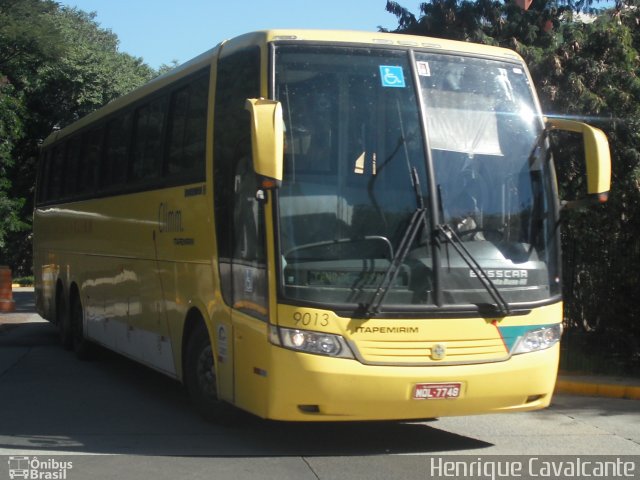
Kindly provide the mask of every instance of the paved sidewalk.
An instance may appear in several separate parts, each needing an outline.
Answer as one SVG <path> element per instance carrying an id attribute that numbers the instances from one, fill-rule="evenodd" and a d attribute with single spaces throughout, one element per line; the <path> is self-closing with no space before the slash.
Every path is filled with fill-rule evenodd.
<path id="1" fill-rule="evenodd" d="M 27 323 L 38 323 L 47 322 L 35 313 L 0 313 L 0 332 L 4 329 L 8 329 L 14 326 Z"/>
<path id="2" fill-rule="evenodd" d="M 16 304 L 16 308 L 15 312 L 7 313 L 0 313 L 0 333 L 11 328 L 16 325 L 38 322 L 46 322 L 40 316 L 35 313 L 35 306 L 34 289 L 31 287 L 13 287 L 13 298 Z"/>

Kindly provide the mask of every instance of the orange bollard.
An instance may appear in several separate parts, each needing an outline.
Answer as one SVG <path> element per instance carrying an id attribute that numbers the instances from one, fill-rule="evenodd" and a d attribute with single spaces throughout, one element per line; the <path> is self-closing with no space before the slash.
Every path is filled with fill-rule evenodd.
<path id="1" fill-rule="evenodd" d="M 7 313 L 15 311 L 15 302 L 12 295 L 12 273 L 10 268 L 6 266 L 0 266 L 0 313 Z"/>

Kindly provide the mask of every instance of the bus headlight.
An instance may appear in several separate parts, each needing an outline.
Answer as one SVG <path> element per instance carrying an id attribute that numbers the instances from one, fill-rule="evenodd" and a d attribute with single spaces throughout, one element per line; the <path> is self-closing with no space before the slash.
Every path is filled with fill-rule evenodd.
<path id="1" fill-rule="evenodd" d="M 271 326 L 269 338 L 272 344 L 277 345 L 293 350 L 314 354 L 343 358 L 354 359 L 353 355 L 351 351 L 343 337 L 338 335 L 305 330 L 284 328 Z"/>
<path id="2" fill-rule="evenodd" d="M 542 328 L 529 331 L 520 338 L 513 350 L 513 354 L 519 354 L 542 350 L 552 347 L 554 345 L 560 340 L 562 332 L 562 324 L 554 324 L 556 325 L 547 326 Z"/>

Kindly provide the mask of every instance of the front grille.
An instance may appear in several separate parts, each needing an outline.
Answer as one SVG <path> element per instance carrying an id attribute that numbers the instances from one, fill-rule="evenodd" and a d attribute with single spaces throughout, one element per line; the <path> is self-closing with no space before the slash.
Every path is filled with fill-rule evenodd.
<path id="1" fill-rule="evenodd" d="M 501 338 L 493 338 L 491 339 L 444 340 L 414 341 L 364 340 L 359 340 L 351 344 L 357 348 L 359 360 L 367 364 L 400 364 L 415 365 L 432 364 L 483 363 L 504 360 L 509 355 Z M 437 361 L 432 357 L 434 346 L 445 346 L 445 357 Z"/>

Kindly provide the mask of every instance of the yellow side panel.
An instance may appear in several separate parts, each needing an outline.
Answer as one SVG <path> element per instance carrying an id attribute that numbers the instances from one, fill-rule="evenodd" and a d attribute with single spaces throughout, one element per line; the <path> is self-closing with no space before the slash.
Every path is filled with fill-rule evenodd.
<path id="1" fill-rule="evenodd" d="M 269 362 L 271 347 L 267 340 L 267 324 L 263 321 L 256 319 L 245 314 L 234 310 L 232 314 L 234 334 L 235 392 L 236 406 L 263 417 L 267 416 L 267 408 L 269 383 L 274 372 Z"/>
<path id="2" fill-rule="evenodd" d="M 182 331 L 187 312 L 194 307 L 206 313 L 206 308 L 214 300 L 215 276 L 212 266 L 213 248 L 212 199 L 204 183 L 41 208 L 35 211 L 37 243 L 35 268 L 48 271 L 46 283 L 48 293 L 52 287 L 54 270 L 68 288 L 74 283 L 78 286 L 85 311 L 86 334 L 95 341 L 173 376 L 181 378 L 181 363 Z"/>

